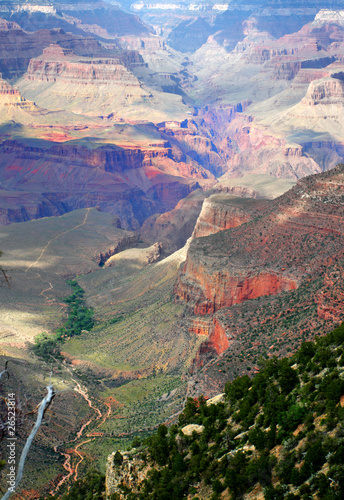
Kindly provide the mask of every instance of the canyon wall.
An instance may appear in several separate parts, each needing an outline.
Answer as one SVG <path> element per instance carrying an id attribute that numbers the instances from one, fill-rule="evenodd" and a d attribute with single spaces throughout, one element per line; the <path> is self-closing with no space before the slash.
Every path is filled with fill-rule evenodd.
<path id="1" fill-rule="evenodd" d="M 341 201 L 344 194 L 344 166 L 342 165 L 329 172 L 305 178 L 280 198 L 273 200 L 249 200 L 251 204 L 246 206 L 246 215 L 237 226 L 235 210 L 232 229 L 225 229 L 227 216 L 230 222 L 230 216 L 215 202 L 211 208 L 212 196 L 204 202 L 205 210 L 201 211 L 196 227 L 202 228 L 202 219 L 209 220 L 209 212 L 213 225 L 214 215 L 224 218 L 214 229 L 219 232 L 203 237 L 194 238 L 189 247 L 185 264 L 181 267 L 174 291 L 175 301 L 185 303 L 188 317 L 192 323 L 188 330 L 198 335 L 204 335 L 208 337 L 203 343 L 193 364 L 192 371 L 198 369 L 226 350 L 239 335 L 240 325 L 227 319 L 223 320 L 219 315 L 222 311 L 225 318 L 231 318 L 237 307 L 250 302 L 253 315 L 259 304 L 259 299 L 275 301 L 274 297 L 304 293 L 297 291 L 310 283 L 317 283 L 309 296 L 317 306 L 314 324 L 330 318 L 333 323 L 343 317 L 343 310 L 339 296 L 330 304 L 328 294 L 340 275 L 341 271 L 332 272 L 331 276 L 319 279 L 325 266 L 332 265 L 343 257 L 343 228 L 344 213 L 341 207 Z M 243 216 L 245 209 L 245 200 L 241 199 Z"/>

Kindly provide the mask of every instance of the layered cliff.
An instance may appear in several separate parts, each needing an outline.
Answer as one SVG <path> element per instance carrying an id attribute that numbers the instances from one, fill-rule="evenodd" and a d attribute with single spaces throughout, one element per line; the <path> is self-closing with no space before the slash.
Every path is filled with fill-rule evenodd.
<path id="1" fill-rule="evenodd" d="M 48 29 L 52 29 L 59 27 L 74 34 L 84 36 L 90 33 L 95 36 L 101 39 L 115 38 L 116 36 L 129 34 L 146 35 L 153 31 L 136 16 L 119 9 L 117 5 L 112 5 L 105 2 L 98 1 L 90 3 L 88 2 L 54 2 L 49 5 L 45 4 L 14 2 L 3 2 L 1 6 L 1 14 L 5 19 L 17 22 L 21 27 L 27 31 L 34 31 L 41 28 Z"/>
<path id="2" fill-rule="evenodd" d="M 39 29 L 36 33 L 25 32 L 18 24 L 1 19 L 0 24 L 0 38 L 2 49 L 0 56 L 0 71 L 4 78 L 9 78 L 13 79 L 23 75 L 27 69 L 30 59 L 38 56 L 43 53 L 43 49 L 51 44 L 58 44 L 68 49 L 72 49 L 78 55 L 96 56 L 110 54 L 95 39 L 88 37 L 84 37 L 78 36 L 68 33 L 57 27 L 49 30 L 43 29 Z"/>
<path id="3" fill-rule="evenodd" d="M 25 97 L 35 101 L 39 105 L 51 110 L 66 109 L 78 114 L 107 117 L 118 120 L 135 121 L 142 121 L 144 116 L 147 121 L 160 122 L 168 117 L 172 119 L 180 119 L 184 117 L 188 109 L 181 96 L 158 87 L 154 86 L 154 78 L 148 78 L 150 75 L 141 56 L 135 51 L 108 50 L 97 56 L 81 56 L 72 50 L 60 47 L 55 44 L 44 49 L 42 55 L 31 59 L 26 73 L 16 84 Z M 145 86 L 145 77 L 151 80 L 152 86 Z M 134 68 L 136 73 L 144 73 L 140 80 L 134 73 Z"/>
<path id="4" fill-rule="evenodd" d="M 44 148 L 27 145 L 17 141 L 7 140 L 1 144 L 1 170 L 3 206 L 2 223 L 21 221 L 37 217 L 60 214 L 79 208 L 97 206 L 118 216 L 124 228 L 138 228 L 146 218 L 154 213 L 173 209 L 179 200 L 198 188 L 214 182 L 211 174 L 207 175 L 201 167 L 192 166 L 193 174 L 189 175 L 190 166 L 186 170 L 187 164 L 182 163 L 180 168 L 169 147 L 123 147 L 112 145 L 89 148 L 85 146 L 64 143 L 52 145 L 46 142 Z M 21 202 L 19 194 L 23 189 L 25 185 L 25 194 Z"/>
<path id="5" fill-rule="evenodd" d="M 175 288 L 175 300 L 186 303 L 189 314 L 194 315 L 192 331 L 208 335 L 208 339 L 199 352 L 197 361 L 200 367 L 210 355 L 222 353 L 228 346 L 217 333 L 225 330 L 227 339 L 240 337 L 239 332 L 243 331 L 245 322 L 231 320 L 238 306 L 249 304 L 245 310 L 251 312 L 246 319 L 245 330 L 255 323 L 259 301 L 255 300 L 264 297 L 267 303 L 274 303 L 274 297 L 287 296 L 303 297 L 303 292 L 297 292 L 312 283 L 313 290 L 308 297 L 317 304 L 313 327 L 326 318 L 332 318 L 332 324 L 344 317 L 340 303 L 341 289 L 337 287 L 335 294 L 339 294 L 330 309 L 327 300 L 330 277 L 321 277 L 325 268 L 341 261 L 343 254 L 343 219 L 342 198 L 344 194 L 344 168 L 342 164 L 330 172 L 306 178 L 281 197 L 270 201 L 257 201 L 255 205 L 246 207 L 247 214 L 240 226 L 201 238 L 196 238 L 191 242 L 186 261 L 180 272 Z M 210 327 L 197 329 L 198 322 L 204 322 L 203 317 L 211 319 L 218 310 L 214 320 L 210 319 Z M 243 215 L 246 205 L 242 199 Z M 338 277 L 338 270 L 331 275 Z"/>
<path id="6" fill-rule="evenodd" d="M 337 146 L 342 143 L 342 115 L 341 78 L 344 53 L 344 27 L 338 20 L 341 13 L 333 12 L 320 19 L 316 18 L 298 31 L 274 40 L 266 34 L 257 30 L 257 24 L 248 25 L 245 37 L 231 53 L 226 52 L 217 39 L 212 36 L 192 57 L 193 64 L 188 70 L 198 79 L 185 87 L 196 100 L 200 107 L 204 105 L 199 115 L 204 121 L 195 119 L 201 128 L 208 130 L 208 135 L 222 161 L 221 172 L 228 170 L 230 176 L 248 170 L 280 176 L 299 178 L 332 167 L 343 158 Z M 327 142 L 327 147 L 321 152 L 316 143 Z M 304 145 L 313 142 L 312 150 L 305 151 Z M 317 105 L 307 110 L 306 106 L 315 101 Z M 222 119 L 226 111 L 228 116 L 227 122 Z M 333 82 L 333 77 L 339 81 Z"/>
<path id="7" fill-rule="evenodd" d="M 254 208 L 260 203 L 255 200 L 243 199 L 235 196 L 225 195 L 212 195 L 204 201 L 201 212 L 199 216 L 193 233 L 193 237 L 201 237 L 216 233 L 223 230 L 237 227 L 249 221 L 251 217 L 251 212 L 254 212 Z"/>

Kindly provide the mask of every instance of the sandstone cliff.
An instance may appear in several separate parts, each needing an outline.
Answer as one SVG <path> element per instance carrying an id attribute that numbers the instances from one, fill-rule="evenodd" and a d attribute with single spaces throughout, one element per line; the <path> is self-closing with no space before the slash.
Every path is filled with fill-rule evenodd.
<path id="1" fill-rule="evenodd" d="M 245 207 L 247 213 L 244 217 L 245 203 L 242 199 L 242 224 L 206 237 L 196 238 L 191 242 L 186 261 L 181 269 L 175 288 L 175 299 L 186 304 L 188 313 L 193 317 L 191 331 L 208 336 L 208 340 L 203 344 L 195 361 L 196 365 L 201 366 L 213 356 L 224 352 L 242 330 L 241 322 L 230 321 L 236 306 L 252 303 L 250 314 L 254 315 L 259 303 L 256 299 L 264 297 L 274 303 L 273 297 L 288 295 L 303 296 L 303 292 L 296 292 L 310 283 L 315 287 L 308 298 L 318 305 L 314 325 L 328 317 L 334 323 L 344 316 L 340 302 L 341 287 L 335 291 L 338 295 L 330 308 L 327 300 L 330 278 L 315 278 L 322 275 L 324 265 L 331 265 L 341 260 L 343 253 L 343 233 L 341 229 L 344 215 L 341 202 L 344 191 L 344 167 L 340 166 L 328 173 L 306 178 L 281 197 L 270 201 L 259 201 Z M 209 209 L 198 218 L 200 223 Z M 225 311 L 223 315 L 213 313 Z M 339 276 L 334 270 L 332 276 Z"/>
<path id="2" fill-rule="evenodd" d="M 51 215 L 58 215 L 79 208 L 97 206 L 119 217 L 124 228 L 138 228 L 147 217 L 157 212 L 161 213 L 173 209 L 178 202 L 192 191 L 213 182 L 211 174 L 207 175 L 201 167 L 192 166 L 193 176 L 189 175 L 190 166 L 183 163 L 180 169 L 169 148 L 157 147 L 123 147 L 112 145 L 96 147 L 92 149 L 85 146 L 69 144 L 51 145 L 46 143 L 44 148 L 31 146 L 14 140 L 6 140 L 0 145 L 2 159 L 1 168 L 2 192 L 3 206 L 2 223 L 16 222 L 33 218 Z M 25 184 L 25 194 L 20 202 L 19 192 Z M 43 185 L 45 189 L 37 191 L 37 185 Z"/>
<path id="3" fill-rule="evenodd" d="M 38 56 L 43 53 L 43 49 L 51 44 L 59 44 L 65 48 L 72 49 L 77 55 L 97 56 L 108 53 L 97 41 L 92 38 L 73 35 L 65 32 L 60 28 L 47 30 L 41 29 L 34 33 L 25 32 L 18 24 L 1 19 L 0 24 L 0 38 L 2 49 L 0 57 L 0 70 L 4 78 L 17 78 L 23 75 L 28 66 L 30 59 Z"/>

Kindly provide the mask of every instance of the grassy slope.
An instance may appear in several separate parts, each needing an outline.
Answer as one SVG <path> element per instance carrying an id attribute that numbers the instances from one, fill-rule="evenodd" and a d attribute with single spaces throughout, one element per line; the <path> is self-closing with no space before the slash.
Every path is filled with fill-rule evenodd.
<path id="1" fill-rule="evenodd" d="M 11 353 L 11 347 L 23 347 L 24 341 L 32 341 L 34 336 L 45 330 L 52 331 L 57 326 L 64 314 L 65 308 L 62 298 L 69 294 L 69 288 L 65 282 L 68 277 L 98 269 L 96 257 L 119 242 L 123 236 L 131 234 L 112 226 L 113 217 L 109 214 L 103 214 L 94 209 L 81 209 L 60 217 L 53 217 L 5 226 L 0 229 L 0 242 L 2 252 L 1 265 L 8 270 L 11 278 L 11 288 L 0 287 L 0 297 L 2 320 L 2 332 L 0 343 L 4 353 Z"/>
<path id="2" fill-rule="evenodd" d="M 117 266 L 110 268 L 104 268 L 99 272 L 89 274 L 78 280 L 80 284 L 86 291 L 86 298 L 95 311 L 95 316 L 98 323 L 91 332 L 69 340 L 63 345 L 62 350 L 74 365 L 76 374 L 89 384 L 95 396 L 106 403 L 112 405 L 112 416 L 96 429 L 104 434 L 84 448 L 100 458 L 100 465 L 103 470 L 105 450 L 109 452 L 117 445 L 126 446 L 136 434 L 146 435 L 161 422 L 180 410 L 184 401 L 186 385 L 182 377 L 194 356 L 202 339 L 190 333 L 182 326 L 180 316 L 184 308 L 172 302 L 172 290 L 180 261 L 178 254 L 150 266 L 131 276 L 124 276 L 120 260 Z"/>

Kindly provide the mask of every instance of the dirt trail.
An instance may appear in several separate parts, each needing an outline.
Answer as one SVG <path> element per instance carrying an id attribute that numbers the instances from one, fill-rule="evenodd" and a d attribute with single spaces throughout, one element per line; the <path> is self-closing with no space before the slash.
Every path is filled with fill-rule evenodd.
<path id="1" fill-rule="evenodd" d="M 91 439 L 89 439 L 82 442 L 77 445 L 73 451 L 77 454 L 80 458 L 79 462 L 76 464 L 75 469 L 74 481 L 76 481 L 78 476 L 78 469 L 80 465 L 84 459 L 84 457 L 78 450 L 80 447 L 89 442 L 94 440 L 95 438 Z"/>
<path id="2" fill-rule="evenodd" d="M 48 242 L 43 248 L 39 256 L 36 261 L 30 264 L 24 272 L 28 272 L 30 268 L 36 265 L 41 259 L 45 252 L 52 242 L 59 238 L 61 236 L 67 233 L 75 230 L 84 225 L 86 222 L 89 214 L 90 208 L 88 208 L 87 207 L 85 216 L 82 222 L 74 227 L 64 231 L 60 233 L 55 236 L 50 240 Z"/>
<path id="3" fill-rule="evenodd" d="M 74 471 L 70 464 L 71 459 L 71 455 L 67 453 L 64 453 L 60 451 L 58 451 L 58 446 L 54 446 L 54 450 L 56 453 L 60 453 L 62 455 L 66 458 L 65 462 L 63 464 L 64 469 L 68 472 L 68 474 L 62 477 L 62 478 L 59 482 L 54 490 L 49 493 L 52 494 L 56 493 L 59 488 L 71 477 Z"/>
<path id="4" fill-rule="evenodd" d="M 74 379 L 72 378 L 73 382 L 75 382 L 76 386 L 74 389 L 77 392 L 84 398 L 90 408 L 94 410 L 98 415 L 95 420 L 96 420 L 100 419 L 103 415 L 99 409 L 93 405 L 88 395 L 87 390 L 88 389 L 83 389 L 79 383 Z M 84 430 L 94 419 L 95 418 L 91 418 L 89 421 L 82 426 L 77 435 L 77 438 L 80 438 Z"/>
<path id="5" fill-rule="evenodd" d="M 73 448 L 65 452 L 59 451 L 58 446 L 54 446 L 54 450 L 64 456 L 66 459 L 63 466 L 67 473 L 59 482 L 54 491 L 55 494 L 60 487 L 73 476 L 74 482 L 78 477 L 78 470 L 80 465 L 84 459 L 84 455 L 79 452 L 78 449 L 85 444 L 95 439 L 95 437 L 81 441 Z M 64 367 L 71 377 L 71 379 L 75 385 L 74 390 L 82 396 L 94 413 L 88 421 L 82 425 L 75 438 L 70 442 L 75 442 L 81 439 L 87 427 L 92 423 L 102 419 L 96 427 L 98 428 L 107 419 L 111 412 L 111 408 L 110 406 L 104 416 L 101 410 L 93 404 L 88 394 L 87 389 L 82 387 L 78 381 L 74 379 L 71 372 L 67 366 Z M 71 464 L 73 455 L 79 456 L 79 460 L 74 467 Z M 85 436 L 89 437 L 89 433 Z"/>

